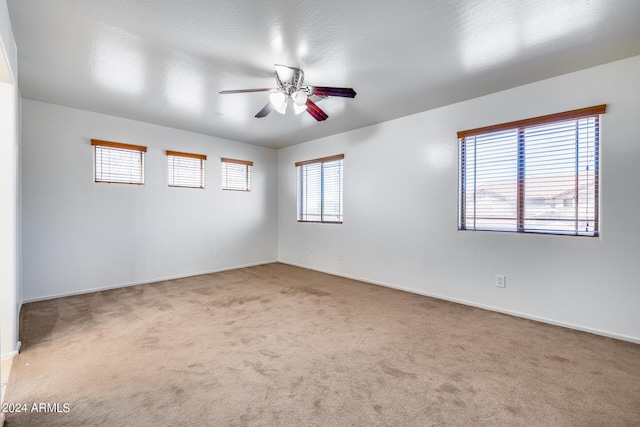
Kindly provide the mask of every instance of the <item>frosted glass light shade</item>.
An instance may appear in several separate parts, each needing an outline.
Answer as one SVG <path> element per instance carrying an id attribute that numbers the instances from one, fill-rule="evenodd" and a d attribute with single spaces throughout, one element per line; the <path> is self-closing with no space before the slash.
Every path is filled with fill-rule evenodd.
<path id="1" fill-rule="evenodd" d="M 286 100 L 286 96 L 284 93 L 280 92 L 275 92 L 270 95 L 270 101 L 277 112 L 281 114 L 285 114 L 286 110 L 287 103 Z"/>
<path id="2" fill-rule="evenodd" d="M 300 114 L 305 111 L 306 111 L 307 107 L 306 104 L 301 106 L 296 104 L 294 100 L 293 106 L 294 110 L 294 112 L 296 115 Z"/>
<path id="3" fill-rule="evenodd" d="M 303 91 L 295 91 L 291 96 L 293 103 L 294 112 L 296 115 L 300 114 L 305 111 L 306 111 L 307 107 L 306 103 L 307 101 L 307 94 Z"/>
<path id="4" fill-rule="evenodd" d="M 307 96 L 305 92 L 303 91 L 297 91 L 292 94 L 292 98 L 296 106 L 302 106 L 306 105 L 307 100 Z"/>

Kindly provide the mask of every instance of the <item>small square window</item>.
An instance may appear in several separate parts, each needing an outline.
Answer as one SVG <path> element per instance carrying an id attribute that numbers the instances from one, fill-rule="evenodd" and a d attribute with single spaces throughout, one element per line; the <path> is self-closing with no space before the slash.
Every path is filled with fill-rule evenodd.
<path id="1" fill-rule="evenodd" d="M 222 190 L 249 191 L 251 190 L 251 168 L 254 162 L 241 160 L 222 158 Z"/>
<path id="2" fill-rule="evenodd" d="M 144 157 L 147 147 L 121 143 L 97 140 L 91 140 L 94 150 L 94 182 L 113 183 L 137 184 L 141 185 L 144 184 Z"/>
<path id="3" fill-rule="evenodd" d="M 168 185 L 172 187 L 197 188 L 204 188 L 205 182 L 205 167 L 206 155 L 179 152 L 167 150 L 168 180 Z"/>

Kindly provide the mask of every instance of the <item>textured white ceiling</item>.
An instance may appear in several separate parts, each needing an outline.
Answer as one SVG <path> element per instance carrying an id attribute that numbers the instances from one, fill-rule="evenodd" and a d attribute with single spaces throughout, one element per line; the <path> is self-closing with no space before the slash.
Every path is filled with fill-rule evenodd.
<path id="1" fill-rule="evenodd" d="M 400 117 L 580 69 L 640 54 L 640 0 L 403 0 L 382 2 L 367 0 L 290 0 L 270 1 L 248 0 L 7 0 L 18 51 L 20 92 L 24 97 L 271 147 L 282 147 Z M 283 64 L 303 68 L 307 85 L 352 87 L 358 92 L 355 99 L 329 98 L 317 103 L 330 117 L 319 123 L 306 113 L 299 116 L 272 114 L 262 119 L 253 117 L 268 102 L 268 92 L 220 96 L 219 90 L 275 87 L 273 64 Z"/>

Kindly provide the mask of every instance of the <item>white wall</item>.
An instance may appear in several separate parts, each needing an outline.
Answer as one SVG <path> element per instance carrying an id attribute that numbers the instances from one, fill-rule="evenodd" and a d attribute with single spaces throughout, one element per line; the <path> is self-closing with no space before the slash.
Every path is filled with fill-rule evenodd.
<path id="1" fill-rule="evenodd" d="M 17 51 L 11 28 L 6 1 L 0 2 L 0 70 L 0 130 L 0 324 L 0 358 L 5 359 L 15 356 L 19 348 L 18 337 L 18 320 L 20 300 L 19 249 L 20 232 L 19 227 L 19 219 L 20 200 L 18 172 L 19 160 L 18 115 L 17 66 Z"/>
<path id="2" fill-rule="evenodd" d="M 637 127 L 640 111 L 640 56 L 585 70 L 350 132 L 279 150 L 279 261 L 421 293 L 625 339 L 640 342 L 640 175 L 640 143 Z M 457 131 L 590 106 L 608 103 L 608 112 L 602 119 L 601 155 L 601 238 L 483 232 L 457 232 Z M 295 162 L 344 152 L 344 225 L 296 223 Z M 507 289 L 495 288 L 495 274 L 506 274 Z"/>
<path id="3" fill-rule="evenodd" d="M 23 298 L 28 301 L 195 274 L 275 261 L 277 257 L 277 154 L 275 150 L 110 116 L 24 99 L 22 109 L 23 131 Z M 93 149 L 89 142 L 92 138 L 147 146 L 145 185 L 93 183 Z M 166 149 L 207 155 L 205 189 L 168 188 Z M 251 192 L 222 191 L 221 184 L 220 156 L 254 161 Z"/>

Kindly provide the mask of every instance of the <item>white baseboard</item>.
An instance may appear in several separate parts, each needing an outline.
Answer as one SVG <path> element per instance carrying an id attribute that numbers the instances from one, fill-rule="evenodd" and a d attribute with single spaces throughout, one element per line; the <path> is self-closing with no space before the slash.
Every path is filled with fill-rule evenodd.
<path id="1" fill-rule="evenodd" d="M 14 350 L 10 352 L 0 354 L 0 361 L 4 361 L 15 357 L 19 354 L 21 346 L 21 341 L 18 341 Z"/>
<path id="2" fill-rule="evenodd" d="M 640 344 L 640 338 L 623 335 L 610 332 L 559 321 L 528 314 L 477 303 L 470 301 L 459 299 L 422 291 L 387 283 L 344 274 L 337 272 L 321 269 L 279 260 L 280 263 L 316 271 L 380 286 L 391 288 L 425 296 L 457 303 L 526 319 L 590 333 L 633 343 Z"/>
<path id="3" fill-rule="evenodd" d="M 276 260 L 269 261 L 263 261 L 254 263 L 225 267 L 218 269 L 206 271 L 190 273 L 165 277 L 153 278 L 146 280 L 109 285 L 76 291 L 64 292 L 23 299 L 23 304 L 40 301 L 90 293 L 146 284 L 164 281 L 191 277 L 225 271 L 251 267 L 279 262 Z"/>

